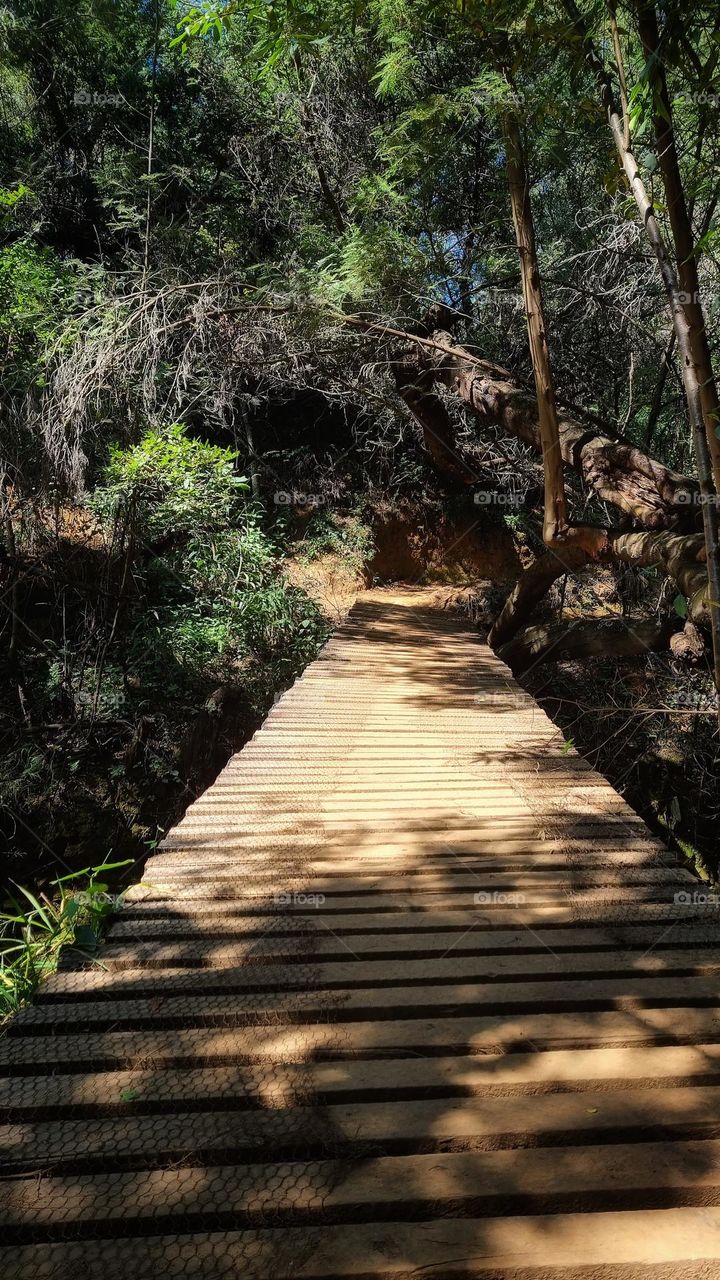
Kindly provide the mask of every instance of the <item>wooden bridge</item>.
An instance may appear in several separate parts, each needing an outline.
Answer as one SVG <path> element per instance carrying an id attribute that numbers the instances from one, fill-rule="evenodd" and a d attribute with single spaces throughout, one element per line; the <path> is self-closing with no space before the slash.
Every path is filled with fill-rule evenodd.
<path id="1" fill-rule="evenodd" d="M 701 888 L 616 793 L 563 742 L 562 735 L 466 624 L 434 605 L 428 592 L 367 592 L 316 661 L 166 840 L 111 931 L 101 967 L 65 968 L 50 980 L 0 1044 L 2 1172 L 0 1274 L 4 1280 L 171 1280 L 481 1277 L 485 1280 L 685 1280 L 720 1276 L 720 1046 L 718 908 L 697 898 Z"/>

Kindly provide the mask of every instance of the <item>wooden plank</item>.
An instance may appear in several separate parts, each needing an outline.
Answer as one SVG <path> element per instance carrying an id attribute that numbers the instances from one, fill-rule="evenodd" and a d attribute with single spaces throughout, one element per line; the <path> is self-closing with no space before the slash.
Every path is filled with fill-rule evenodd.
<path id="1" fill-rule="evenodd" d="M 151 1114 L 158 1106 L 165 1115 L 171 1103 L 177 1108 L 232 1104 L 241 1109 L 259 1098 L 265 1111 L 276 1105 L 285 1115 L 290 1107 L 312 1101 L 317 1105 L 332 1105 L 343 1099 L 376 1103 L 377 1099 L 499 1097 L 507 1099 L 545 1095 L 634 1092 L 643 1087 L 651 1104 L 671 1110 L 680 1105 L 669 1093 L 686 1085 L 696 1091 L 710 1085 L 720 1098 L 720 1042 L 683 1046 L 646 1046 L 639 1048 L 565 1049 L 506 1054 L 479 1053 L 471 1056 L 345 1058 L 331 1061 L 277 1061 L 270 1074 L 264 1063 L 243 1062 L 239 1065 L 129 1070 L 0 1079 L 0 1112 L 6 1120 L 33 1117 L 49 1111 L 72 1119 L 81 1114 Z M 241 1033 L 226 1038 L 241 1057 L 251 1039 Z M 162 1040 L 157 1036 L 148 1052 L 157 1052 Z M 358 1039 L 357 1048 L 367 1047 Z"/>
<path id="2" fill-rule="evenodd" d="M 0 1125 L 0 1167 L 4 1171 L 49 1170 L 56 1175 L 87 1174 L 111 1163 L 114 1167 L 161 1168 L 172 1162 L 198 1167 L 208 1164 L 292 1158 L 299 1148 L 316 1157 L 342 1152 L 349 1160 L 360 1155 L 502 1150 L 544 1146 L 589 1146 L 600 1143 L 666 1140 L 720 1140 L 720 1088 L 631 1089 L 621 1093 L 593 1092 L 524 1096 L 381 1102 L 360 1101 L 319 1107 L 303 1105 L 301 1092 L 283 1109 L 278 1096 L 272 1109 L 186 1112 L 182 1087 L 172 1100 L 176 1110 L 158 1116 L 147 1113 Z M 130 1085 L 114 1094 L 129 1093 L 141 1100 L 143 1088 Z"/>
<path id="3" fill-rule="evenodd" d="M 571 1207 L 601 1208 L 603 1199 L 620 1204 L 620 1195 L 633 1195 L 634 1207 L 661 1208 L 671 1192 L 677 1200 L 703 1203 L 720 1194 L 720 1141 L 684 1141 L 448 1153 L 346 1161 L 341 1171 L 334 1160 L 143 1171 L 8 1181 L 0 1208 L 0 1227 L 29 1224 L 36 1228 L 61 1221 L 86 1231 L 93 1222 L 117 1221 L 127 1230 L 129 1222 L 192 1218 L 200 1225 L 203 1216 L 223 1216 L 227 1222 L 250 1218 L 250 1225 L 262 1225 L 262 1215 L 321 1217 L 326 1222 L 393 1220 L 394 1215 L 421 1221 L 446 1203 L 451 1215 L 460 1217 L 507 1212 L 561 1212 Z"/>
<path id="4" fill-rule="evenodd" d="M 720 1265 L 720 916 L 717 905 L 607 783 L 592 771 L 471 630 L 415 592 L 369 593 L 318 660 L 273 709 L 265 724 L 166 838 L 113 928 L 99 968 L 69 958 L 0 1042 L 1 1214 L 9 1246 L 0 1259 L 10 1280 L 70 1280 L 99 1270 L 105 1279 L 244 1276 L 268 1280 L 475 1275 L 497 1280 L 710 1280 Z"/>
<path id="5" fill-rule="evenodd" d="M 417 1010 L 418 1016 L 378 1020 L 295 1023 L 279 1014 L 264 1024 L 243 1012 L 236 997 L 208 997 L 194 1021 L 181 1002 L 138 1001 L 134 1007 L 123 1001 L 34 1007 L 22 1013 L 16 1023 L 16 1034 L 0 1041 L 0 1075 L 41 1074 L 48 1066 L 63 1072 L 128 1069 L 235 1062 L 267 1061 L 301 1063 L 324 1056 L 340 1060 L 356 1054 L 425 1056 L 446 1053 L 508 1056 L 513 1063 L 516 1054 L 565 1048 L 574 1050 L 641 1045 L 689 1045 L 720 1041 L 720 1007 L 695 1009 L 685 1006 L 520 1014 L 455 1016 Z"/>

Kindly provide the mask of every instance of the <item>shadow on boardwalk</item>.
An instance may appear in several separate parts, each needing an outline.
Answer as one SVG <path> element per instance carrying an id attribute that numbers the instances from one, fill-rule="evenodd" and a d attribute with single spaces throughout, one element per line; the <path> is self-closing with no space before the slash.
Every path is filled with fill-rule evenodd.
<path id="1" fill-rule="evenodd" d="M 593 1277 L 706 1276 L 717 1266 L 720 1124 L 717 912 L 692 900 L 698 888 L 607 785 L 564 748 L 553 727 L 486 648 L 446 614 L 373 593 L 154 858 L 110 935 L 102 968 L 67 968 L 49 982 L 0 1047 L 3 1167 L 3 1276 L 55 1280 L 100 1267 L 104 1276 L 376 1276 Z"/>

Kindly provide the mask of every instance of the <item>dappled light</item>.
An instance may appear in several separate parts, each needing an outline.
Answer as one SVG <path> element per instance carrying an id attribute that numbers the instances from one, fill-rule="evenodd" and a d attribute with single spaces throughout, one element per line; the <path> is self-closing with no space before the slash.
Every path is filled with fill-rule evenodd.
<path id="1" fill-rule="evenodd" d="M 0 1280 L 716 1280 L 720 1275 L 720 207 L 720 7 L 711 2 L 584 0 L 9 0 L 0 14 Z"/>
<path id="2" fill-rule="evenodd" d="M 14 1022 L 2 1046 L 5 1274 L 68 1277 L 76 1259 L 113 1277 L 156 1265 L 172 1275 L 322 1276 L 418 1269 L 446 1275 L 445 1250 L 471 1250 L 473 1275 L 507 1275 L 516 1267 L 616 1267 L 638 1276 L 651 1262 L 714 1256 L 714 1212 L 720 1157 L 720 1014 L 717 1008 L 720 926 L 693 878 L 600 777 L 589 770 L 495 656 L 427 590 L 366 592 L 324 651 L 150 859 L 104 944 L 100 966 L 69 959 Z"/>

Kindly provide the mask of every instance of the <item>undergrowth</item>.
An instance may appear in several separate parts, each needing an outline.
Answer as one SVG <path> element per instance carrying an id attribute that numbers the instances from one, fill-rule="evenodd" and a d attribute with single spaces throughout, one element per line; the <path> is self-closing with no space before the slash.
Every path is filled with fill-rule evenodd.
<path id="1" fill-rule="evenodd" d="M 98 877 L 130 864 L 126 861 L 106 863 L 61 877 L 52 882 L 53 892 L 35 894 L 27 887 L 15 885 L 16 893 L 10 895 L 11 910 L 0 913 L 0 1027 L 33 997 L 41 982 L 57 968 L 62 948 L 72 945 L 87 958 L 94 957 L 108 918 L 121 905 L 122 895 L 109 895 L 109 884 Z"/>
<path id="2" fill-rule="evenodd" d="M 371 556 L 373 549 L 373 531 L 358 514 L 341 515 L 332 511 L 318 510 L 310 519 L 301 539 L 297 540 L 293 549 L 298 560 L 308 563 L 324 555 L 333 554 L 343 560 L 352 568 L 359 572 Z"/>
<path id="3" fill-rule="evenodd" d="M 50 521 L 41 514 L 18 547 L 28 568 L 17 607 L 33 620 L 17 634 L 19 661 L 5 663 L 0 698 L 0 836 L 5 838 L 6 857 L 2 877 L 32 883 L 33 868 L 47 847 L 72 868 L 89 864 L 98 845 L 140 855 L 143 844 L 171 824 L 265 716 L 274 699 L 316 655 L 327 636 L 327 626 L 315 602 L 284 576 L 282 545 L 239 472 L 236 452 L 194 438 L 186 428 L 174 425 L 150 427 L 134 446 L 113 448 L 80 509 L 64 512 L 73 535 L 54 538 Z"/>

